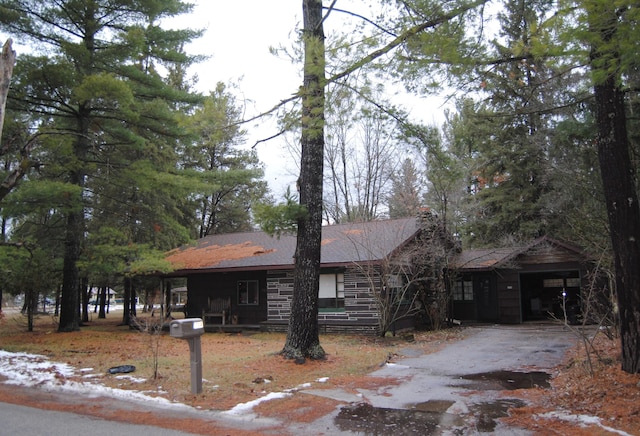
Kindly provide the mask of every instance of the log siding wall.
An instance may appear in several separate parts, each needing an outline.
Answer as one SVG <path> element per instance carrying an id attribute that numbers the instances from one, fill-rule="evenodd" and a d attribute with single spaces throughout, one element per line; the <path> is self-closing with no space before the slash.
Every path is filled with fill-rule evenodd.
<path id="1" fill-rule="evenodd" d="M 321 331 L 335 331 L 368 332 L 375 333 L 378 329 L 378 312 L 375 298 L 371 291 L 367 278 L 356 268 L 347 268 L 344 272 L 344 309 L 338 309 L 334 311 L 319 311 L 318 320 Z M 293 288 L 293 271 L 288 270 L 268 271 L 267 276 L 267 302 L 268 324 L 274 327 L 269 329 L 275 330 L 277 326 L 287 325 L 289 318 Z"/>

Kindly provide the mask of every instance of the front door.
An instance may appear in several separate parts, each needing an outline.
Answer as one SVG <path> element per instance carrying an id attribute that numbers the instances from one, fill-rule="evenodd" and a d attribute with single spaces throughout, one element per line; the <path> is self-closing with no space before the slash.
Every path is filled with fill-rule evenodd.
<path id="1" fill-rule="evenodd" d="M 495 287 L 492 282 L 490 275 L 482 275 L 476 277 L 474 285 L 477 311 L 477 321 L 494 322 L 498 320 L 498 311 L 497 292 Z"/>

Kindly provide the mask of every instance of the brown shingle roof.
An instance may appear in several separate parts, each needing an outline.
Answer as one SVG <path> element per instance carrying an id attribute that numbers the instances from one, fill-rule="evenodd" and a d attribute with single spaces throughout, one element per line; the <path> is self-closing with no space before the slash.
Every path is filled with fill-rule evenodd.
<path id="1" fill-rule="evenodd" d="M 495 248 L 471 249 L 467 249 L 458 254 L 454 259 L 452 263 L 452 268 L 462 272 L 476 270 L 489 270 L 508 266 L 509 262 L 513 261 L 521 255 L 530 251 L 544 243 L 552 245 L 567 251 L 572 252 L 582 257 L 586 257 L 586 255 L 582 250 L 575 246 L 559 240 L 544 236 L 533 241 L 526 245 L 518 246 Z"/>
<path id="2" fill-rule="evenodd" d="M 503 264 L 521 250 L 520 246 L 510 248 L 475 249 L 467 249 L 458 254 L 453 261 L 453 269 L 462 271 L 467 270 L 490 270 Z"/>
<path id="3" fill-rule="evenodd" d="M 171 251 L 167 254 L 166 259 L 173 264 L 176 269 L 171 275 L 199 272 L 233 270 L 251 270 L 285 268 L 292 268 L 296 242 L 296 235 L 283 235 L 279 238 L 270 236 L 262 232 L 246 232 L 242 233 L 219 234 L 207 236 L 190 245 L 184 246 Z M 323 226 L 322 233 L 321 262 L 323 266 L 342 265 L 358 262 L 378 261 L 383 259 L 416 235 L 418 228 L 418 221 L 414 218 Z"/>

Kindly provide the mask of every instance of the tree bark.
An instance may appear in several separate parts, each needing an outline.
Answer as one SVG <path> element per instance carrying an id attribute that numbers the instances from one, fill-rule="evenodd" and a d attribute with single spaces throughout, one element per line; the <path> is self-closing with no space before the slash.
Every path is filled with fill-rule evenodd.
<path id="1" fill-rule="evenodd" d="M 622 351 L 622 369 L 629 373 L 640 373 L 640 207 L 634 181 L 634 169 L 631 161 L 630 148 L 626 122 L 624 93 L 619 84 L 619 70 L 615 64 L 619 61 L 619 54 L 607 52 L 607 59 L 603 61 L 602 55 L 595 46 L 592 52 L 592 69 L 596 76 L 606 71 L 605 78 L 596 82 L 594 86 L 598 155 L 606 202 L 615 269 L 615 279 L 619 316 Z M 601 40 L 606 43 L 611 42 L 617 29 L 617 17 L 611 3 L 608 11 L 609 20 L 599 21 L 598 27 L 591 29 L 600 33 Z M 599 13 L 597 19 L 602 20 L 603 14 Z"/>
<path id="2" fill-rule="evenodd" d="M 164 303 L 166 308 L 164 313 L 165 318 L 171 318 L 172 314 L 172 294 L 171 296 L 172 285 L 170 281 L 165 281 L 163 280 L 161 284 L 161 289 L 164 289 L 165 292 L 164 297 Z"/>
<path id="3" fill-rule="evenodd" d="M 80 255 L 82 219 L 81 214 L 77 212 L 70 212 L 67 218 L 65 236 L 65 241 L 63 267 L 63 275 L 60 311 L 60 319 L 58 329 L 59 332 L 69 332 L 79 330 L 80 324 L 79 308 L 80 306 L 80 290 L 79 273 L 76 263 Z"/>
<path id="4" fill-rule="evenodd" d="M 122 325 L 130 325 L 132 320 L 131 311 L 132 289 L 132 279 L 129 277 L 125 277 L 124 280 L 123 311 L 123 316 Z"/>
<path id="5" fill-rule="evenodd" d="M 325 51 L 321 0 L 303 0 L 303 39 L 305 55 L 302 97 L 301 169 L 298 183 L 300 202 L 306 209 L 306 214 L 298 219 L 297 240 L 295 255 L 294 288 L 287 337 L 282 354 L 287 358 L 295 359 L 299 363 L 303 363 L 305 358 L 320 359 L 326 357 L 319 340 L 318 315 L 318 303 L 322 225 L 322 206 L 324 134 L 324 119 Z"/>
<path id="6" fill-rule="evenodd" d="M 80 292 L 81 298 L 81 322 L 85 323 L 89 322 L 89 309 L 90 289 L 88 279 L 87 277 L 83 277 L 81 281 L 81 288 Z"/>
<path id="7" fill-rule="evenodd" d="M 605 84 L 595 86 L 596 108 L 596 115 L 598 127 L 598 153 L 607 208 L 616 273 L 615 277 L 622 347 L 622 370 L 631 373 L 640 373 L 640 267 L 640 252 L 638 244 L 640 243 L 640 211 L 637 194 L 635 188 L 629 151 L 624 110 L 623 93 L 610 78 Z"/>
<path id="8" fill-rule="evenodd" d="M 16 52 L 12 50 L 12 40 L 8 39 L 4 44 L 0 58 L 0 142 L 1 144 L 5 113 L 6 103 L 11 80 L 16 59 Z M 13 188 L 24 175 L 28 164 L 27 158 L 32 146 L 31 142 L 25 146 L 22 154 L 23 158 L 18 166 L 10 170 L 9 166 L 5 167 L 5 172 L 4 179 L 0 184 L 0 200 L 2 200 Z"/>
<path id="9" fill-rule="evenodd" d="M 98 318 L 101 319 L 105 319 L 106 317 L 105 307 L 107 303 L 107 295 L 109 291 L 107 287 L 105 286 L 104 286 L 100 288 L 99 293 L 99 311 Z"/>
<path id="10" fill-rule="evenodd" d="M 0 58 L 0 142 L 2 138 L 2 133 L 5 114 L 5 110 L 8 93 L 16 58 L 16 52 L 12 50 L 12 40 L 8 39 L 5 43 Z"/>
<path id="11" fill-rule="evenodd" d="M 79 187 L 80 191 L 75 198 L 71 197 L 66 222 L 61 305 L 58 332 L 78 331 L 80 327 L 80 276 L 77 263 L 81 255 L 82 244 L 84 237 L 84 203 L 85 171 L 81 165 L 69 171 L 69 183 Z M 85 162 L 87 151 L 89 147 L 89 124 L 88 109 L 84 106 L 79 112 L 77 123 L 79 133 L 74 144 L 74 157 L 80 162 Z"/>

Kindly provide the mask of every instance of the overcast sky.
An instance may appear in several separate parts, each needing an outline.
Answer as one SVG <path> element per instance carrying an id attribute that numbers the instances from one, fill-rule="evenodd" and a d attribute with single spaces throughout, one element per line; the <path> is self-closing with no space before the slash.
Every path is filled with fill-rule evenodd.
<path id="1" fill-rule="evenodd" d="M 194 70 L 199 79 L 198 90 L 207 94 L 219 82 L 238 83 L 238 99 L 246 101 L 246 118 L 270 109 L 282 100 L 291 96 L 301 84 L 300 67 L 292 64 L 290 60 L 276 57 L 270 53 L 270 47 L 285 46 L 289 48 L 296 37 L 296 29 L 301 27 L 302 13 L 302 0 L 278 0 L 274 3 L 263 0 L 193 0 L 196 5 L 194 13 L 178 21 L 180 26 L 205 29 L 204 36 L 186 49 L 189 53 L 211 56 L 208 60 L 198 65 Z M 283 150 L 282 140 L 273 140 L 257 146 L 259 156 L 266 166 L 266 177 L 276 197 L 281 197 L 286 186 L 295 182 L 295 176 L 283 170 L 283 162 L 290 158 L 288 153 Z M 273 121 L 263 121 L 258 125 L 252 123 L 245 126 L 249 133 L 247 146 L 276 133 L 277 129 Z"/>

